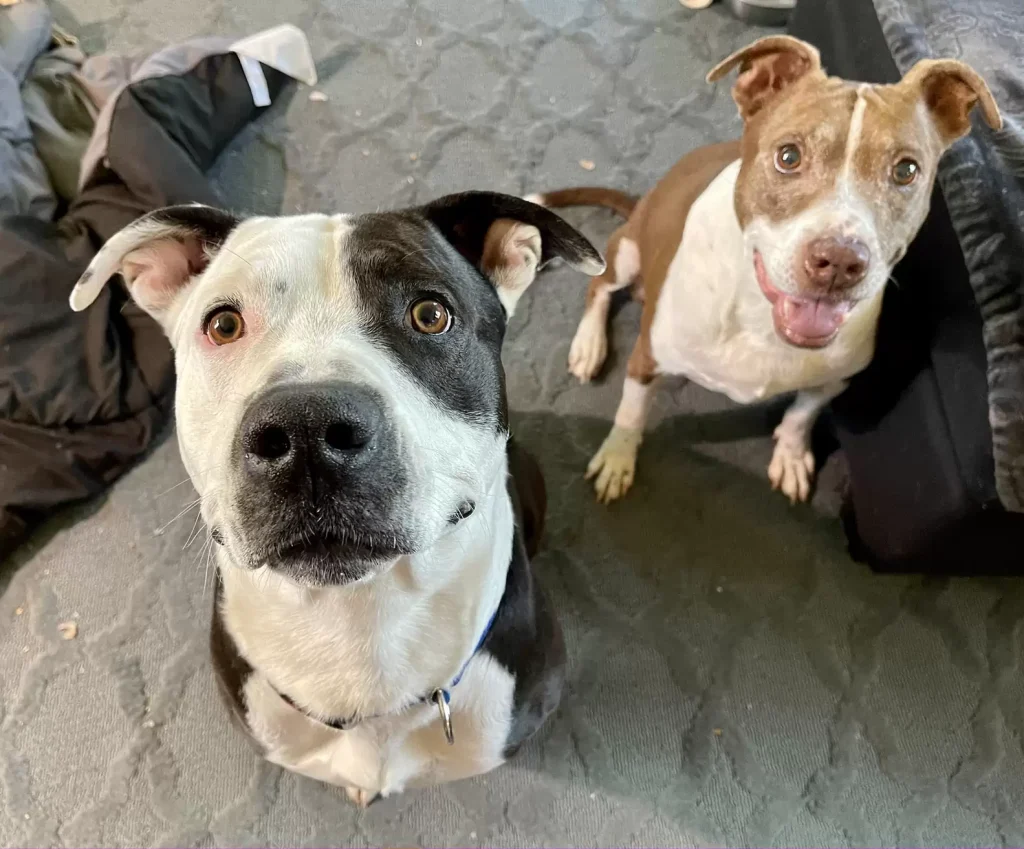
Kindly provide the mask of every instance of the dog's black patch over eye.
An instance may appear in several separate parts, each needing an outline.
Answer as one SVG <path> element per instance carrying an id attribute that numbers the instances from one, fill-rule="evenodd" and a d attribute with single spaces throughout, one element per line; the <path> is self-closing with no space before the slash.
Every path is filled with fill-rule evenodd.
<path id="1" fill-rule="evenodd" d="M 437 335 L 445 333 L 451 328 L 453 319 L 451 314 L 447 307 L 439 301 L 431 298 L 425 298 L 414 302 L 410 308 L 410 320 L 414 329 L 422 333 L 430 335 Z"/>
<path id="2" fill-rule="evenodd" d="M 478 425 L 488 421 L 497 430 L 507 423 L 500 353 L 506 318 L 494 285 L 455 250 L 432 225 L 415 212 L 366 215 L 358 218 L 346 241 L 345 258 L 367 320 L 367 329 L 377 344 L 389 348 L 405 370 L 441 407 Z M 443 322 L 438 303 L 448 316 Z M 451 319 L 446 333 L 441 332 Z"/>

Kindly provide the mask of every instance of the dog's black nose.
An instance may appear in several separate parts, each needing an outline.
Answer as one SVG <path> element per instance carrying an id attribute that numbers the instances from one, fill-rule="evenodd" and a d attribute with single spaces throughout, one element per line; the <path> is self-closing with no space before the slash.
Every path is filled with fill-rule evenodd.
<path id="1" fill-rule="evenodd" d="M 366 387 L 349 383 L 280 385 L 267 391 L 249 406 L 241 422 L 240 441 L 243 467 L 248 475 L 280 483 L 322 480 L 333 481 L 341 474 L 358 469 L 367 462 L 378 442 L 385 420 L 382 401 L 376 393 Z"/>
<path id="2" fill-rule="evenodd" d="M 804 267 L 809 283 L 816 288 L 828 289 L 852 287 L 861 281 L 866 275 L 871 256 L 870 251 L 866 244 L 858 238 L 830 236 L 816 239 L 808 244 L 805 251 Z"/>

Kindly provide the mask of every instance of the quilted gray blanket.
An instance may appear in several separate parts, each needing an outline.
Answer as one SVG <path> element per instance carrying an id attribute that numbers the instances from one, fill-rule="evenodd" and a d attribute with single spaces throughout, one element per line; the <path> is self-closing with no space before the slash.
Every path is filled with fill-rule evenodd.
<path id="1" fill-rule="evenodd" d="M 961 245 L 984 323 L 984 338 L 988 360 L 989 405 L 998 495 L 1007 509 L 1024 512 L 1024 2 L 1013 0 L 873 0 L 894 60 L 904 74 L 917 60 L 930 56 L 958 58 L 968 63 L 986 78 L 1004 116 L 1004 129 L 994 132 L 976 120 L 973 133 L 954 146 L 940 166 L 939 179 Z"/>

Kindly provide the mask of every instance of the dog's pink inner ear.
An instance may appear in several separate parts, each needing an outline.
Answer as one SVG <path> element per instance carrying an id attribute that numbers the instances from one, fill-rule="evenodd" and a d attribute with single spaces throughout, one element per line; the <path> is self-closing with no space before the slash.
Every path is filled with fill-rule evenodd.
<path id="1" fill-rule="evenodd" d="M 158 240 L 132 251 L 125 256 L 121 264 L 121 273 L 134 299 L 146 310 L 159 311 L 169 307 L 174 298 L 193 276 L 201 272 L 209 261 L 202 241 L 194 235 L 181 235 Z"/>
<path id="2" fill-rule="evenodd" d="M 535 226 L 511 219 L 496 219 L 489 228 L 485 238 L 481 261 L 481 269 L 495 285 L 499 296 L 510 316 L 518 300 L 535 278 L 542 256 L 542 243 L 540 231 Z"/>

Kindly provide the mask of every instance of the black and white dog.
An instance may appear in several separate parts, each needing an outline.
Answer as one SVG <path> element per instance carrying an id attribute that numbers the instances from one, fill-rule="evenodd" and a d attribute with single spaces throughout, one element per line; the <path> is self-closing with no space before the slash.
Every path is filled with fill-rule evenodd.
<path id="1" fill-rule="evenodd" d="M 211 643 L 217 677 L 234 715 L 268 760 L 305 775 L 341 786 L 361 805 L 413 785 L 449 781 L 485 772 L 500 764 L 544 722 L 559 700 L 564 672 L 564 646 L 556 618 L 531 577 L 529 558 L 543 525 L 543 481 L 533 461 L 510 441 L 500 350 L 508 316 L 542 264 L 555 256 L 593 276 L 604 262 L 588 241 L 553 213 L 515 197 L 467 192 L 402 212 L 241 219 L 202 205 L 171 208 L 149 214 L 108 240 L 70 295 L 73 309 L 84 309 L 119 271 L 137 302 L 162 325 L 176 351 L 177 427 L 182 459 L 202 500 L 202 514 L 217 545 L 218 579 Z"/>

